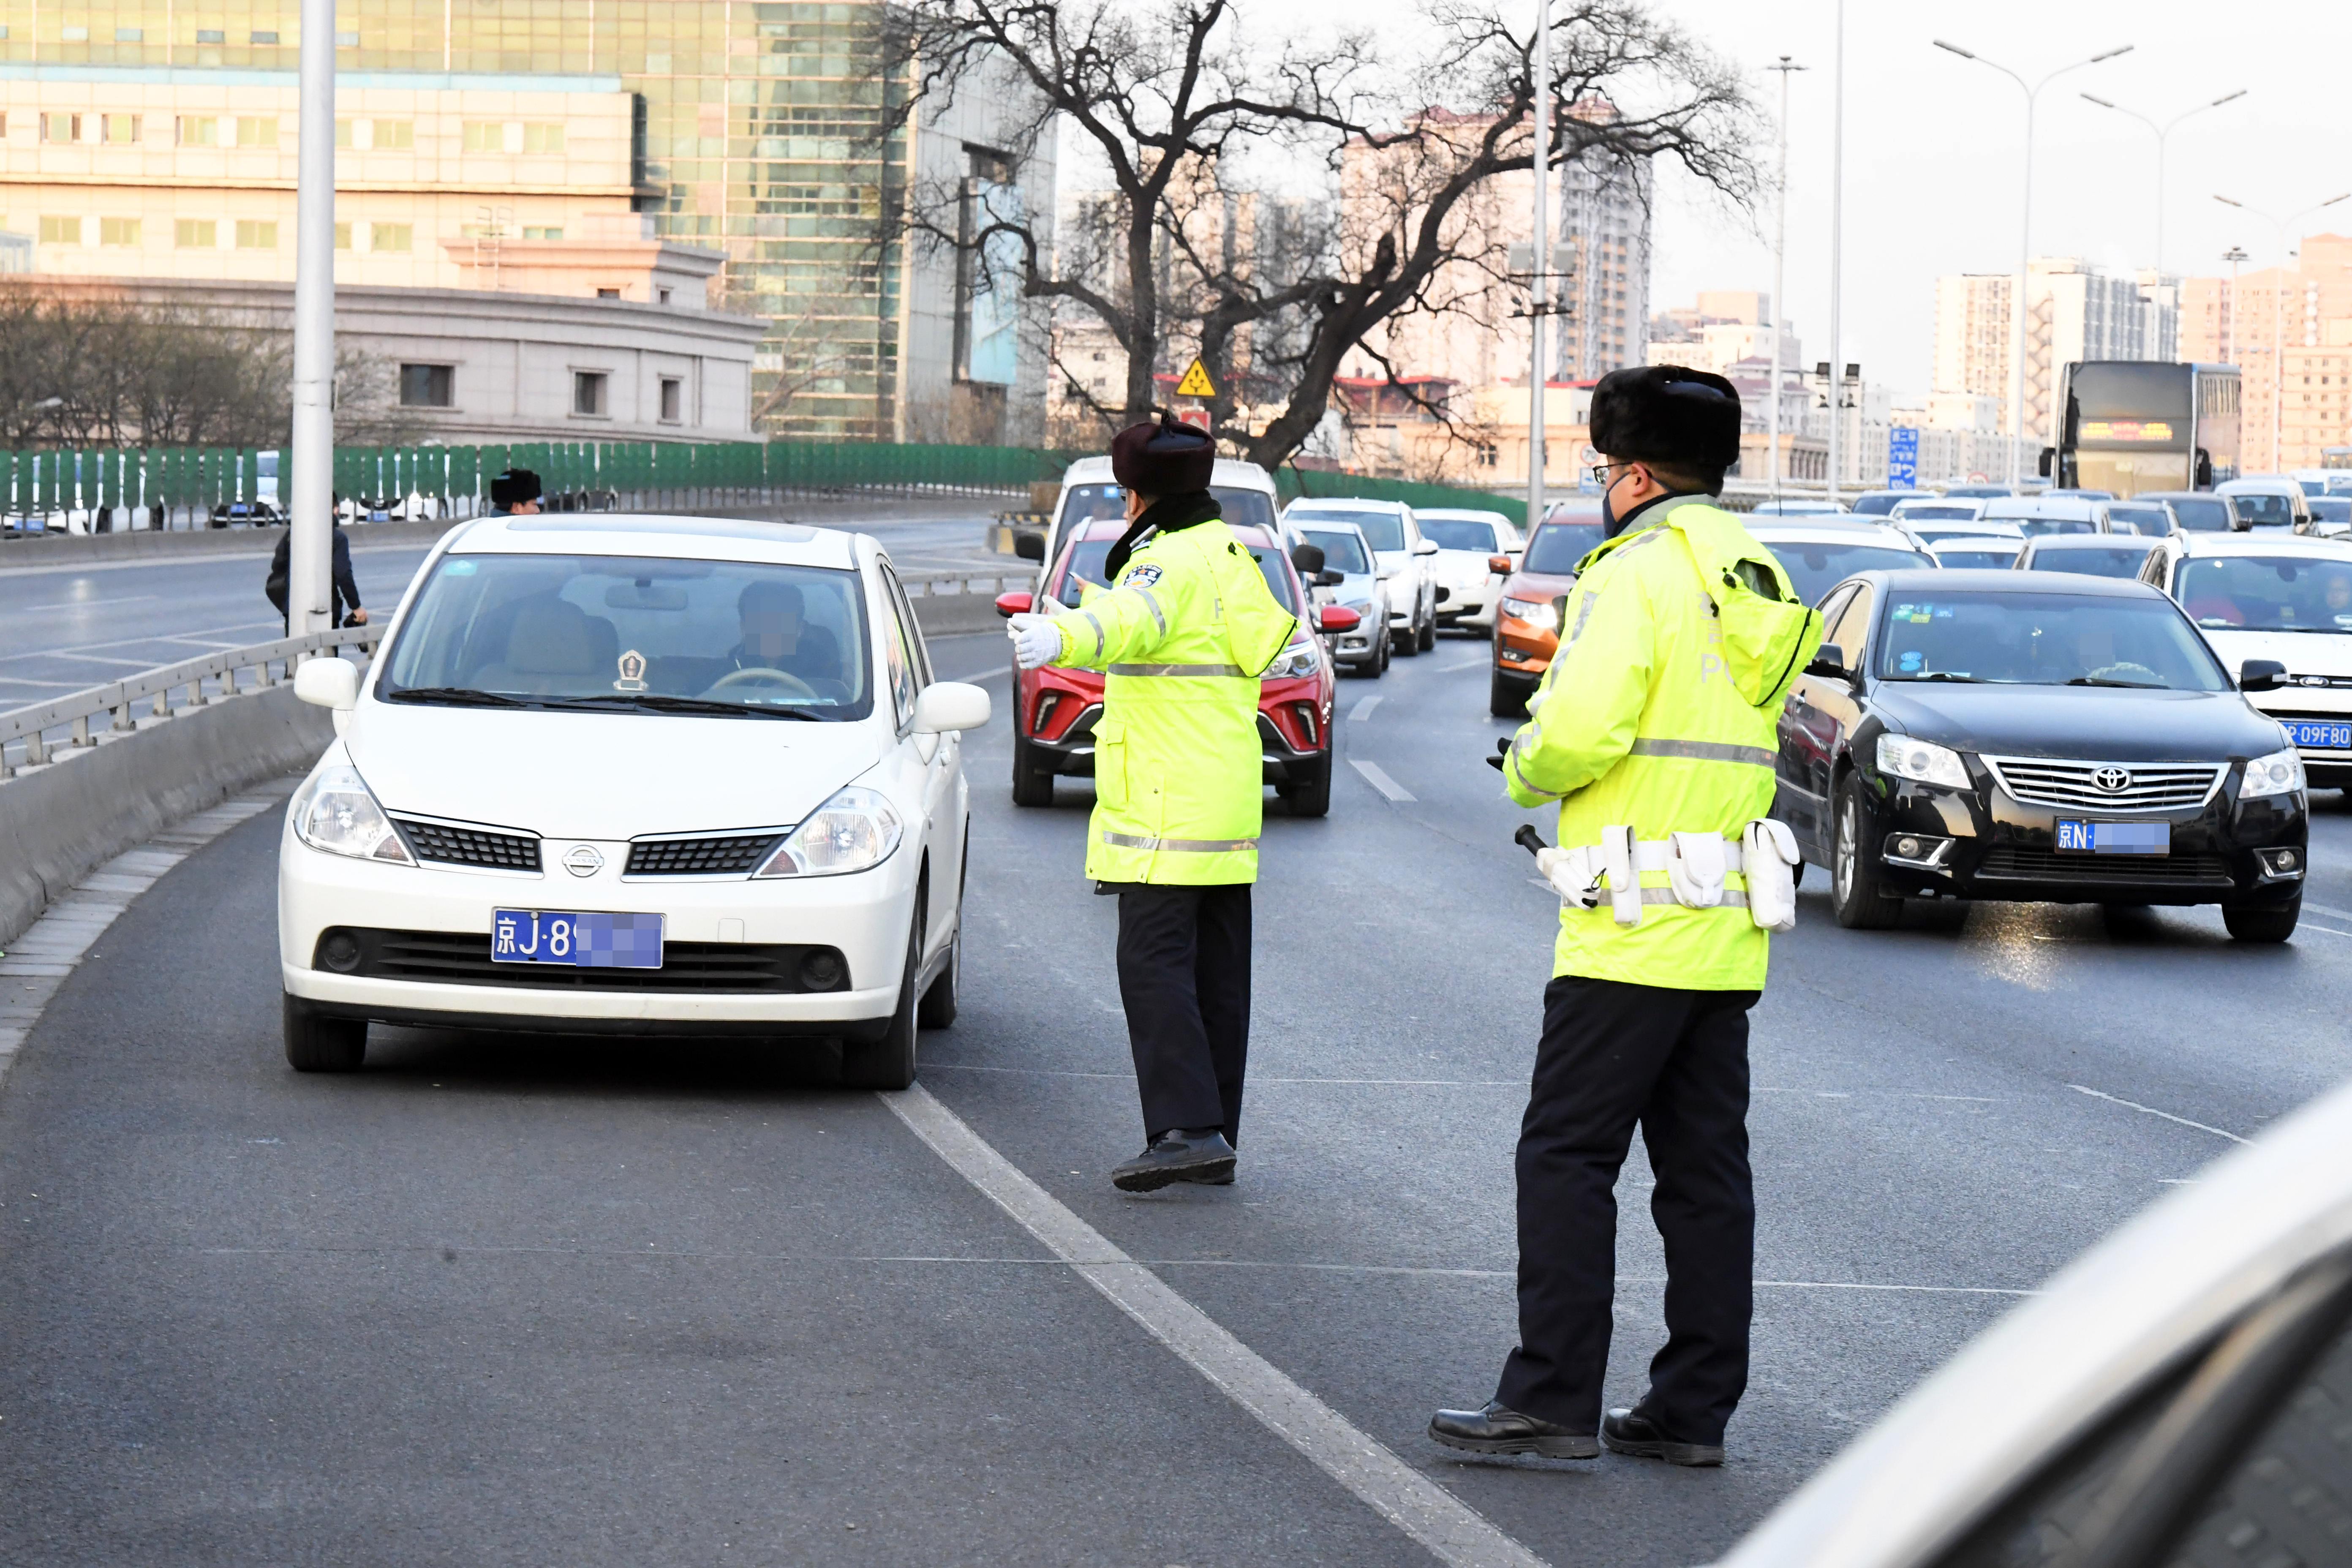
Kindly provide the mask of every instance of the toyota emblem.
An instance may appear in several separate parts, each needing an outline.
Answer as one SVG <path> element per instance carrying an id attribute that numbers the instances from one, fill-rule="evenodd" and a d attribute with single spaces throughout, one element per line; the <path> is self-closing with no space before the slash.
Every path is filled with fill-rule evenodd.
<path id="1" fill-rule="evenodd" d="M 579 844 L 569 850 L 562 859 L 566 870 L 576 877 L 584 878 L 592 876 L 600 870 L 604 863 L 604 857 L 593 844 Z"/>
<path id="2" fill-rule="evenodd" d="M 2094 782 L 2101 790 L 2110 793 L 2119 793 L 2128 788 L 2132 783 L 2132 775 L 2126 769 L 2115 766 L 2105 766 L 2096 770 L 2093 775 Z"/>

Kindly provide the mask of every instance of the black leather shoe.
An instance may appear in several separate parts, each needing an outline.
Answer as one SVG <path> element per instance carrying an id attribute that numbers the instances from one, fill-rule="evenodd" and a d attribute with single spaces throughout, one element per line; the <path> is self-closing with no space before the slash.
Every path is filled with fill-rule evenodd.
<path id="1" fill-rule="evenodd" d="M 1427 1433 L 1437 1443 L 1454 1448 L 1484 1454 L 1533 1454 L 1548 1458 L 1575 1459 L 1597 1458 L 1601 1448 L 1591 1434 L 1580 1434 L 1511 1409 L 1494 1400 L 1479 1410 L 1440 1410 L 1432 1419 Z"/>
<path id="2" fill-rule="evenodd" d="M 1670 1464 L 1691 1467 L 1719 1467 L 1725 1460 L 1723 1446 L 1691 1443 L 1674 1438 L 1640 1409 L 1611 1409 L 1601 1424 L 1601 1440 L 1612 1452 L 1633 1457 L 1658 1459 Z"/>
<path id="3" fill-rule="evenodd" d="M 1150 1192 L 1179 1182 L 1230 1183 L 1237 1156 L 1219 1128 L 1193 1131 L 1175 1130 L 1158 1136 L 1141 1154 L 1114 1168 L 1112 1184 L 1121 1191 L 1135 1193 Z"/>

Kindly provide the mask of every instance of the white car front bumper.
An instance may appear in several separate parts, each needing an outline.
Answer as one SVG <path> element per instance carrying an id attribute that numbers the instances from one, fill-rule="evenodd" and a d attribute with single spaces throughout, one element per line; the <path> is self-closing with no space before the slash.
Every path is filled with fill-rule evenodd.
<path id="1" fill-rule="evenodd" d="M 278 892 L 281 977 L 286 993 L 351 1014 L 396 1022 L 436 1019 L 678 1034 L 863 1034 L 879 1026 L 898 1005 L 914 901 L 917 859 L 911 843 L 873 870 L 835 877 L 754 881 L 740 878 L 632 880 L 620 875 L 629 851 L 626 843 L 602 844 L 604 867 L 580 879 L 553 865 L 538 874 L 425 864 L 414 868 L 325 854 L 301 842 L 289 826 L 282 830 Z M 665 917 L 665 944 L 696 943 L 703 956 L 727 957 L 726 948 L 824 947 L 836 951 L 846 966 L 846 980 L 825 990 L 702 988 L 676 963 L 663 980 L 633 988 L 630 971 L 597 970 L 598 985 L 530 984 L 538 966 L 487 963 L 494 910 L 500 909 L 656 913 Z M 355 973 L 338 973 L 319 963 L 320 938 L 338 926 L 357 931 L 481 937 L 481 960 L 425 966 L 361 962 Z M 548 965 L 549 979 L 573 980 L 587 971 Z"/>

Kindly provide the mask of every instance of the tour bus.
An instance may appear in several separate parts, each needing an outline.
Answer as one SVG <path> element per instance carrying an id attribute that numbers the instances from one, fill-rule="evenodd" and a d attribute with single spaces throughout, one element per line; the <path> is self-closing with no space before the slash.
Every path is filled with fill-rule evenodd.
<path id="1" fill-rule="evenodd" d="M 2235 365 L 2152 362 L 2074 362 L 2066 366 L 2058 446 L 2042 452 L 2041 472 L 2054 487 L 2104 489 L 2119 500 L 2146 491 L 2206 490 L 2238 477 L 2240 455 L 2240 371 Z"/>

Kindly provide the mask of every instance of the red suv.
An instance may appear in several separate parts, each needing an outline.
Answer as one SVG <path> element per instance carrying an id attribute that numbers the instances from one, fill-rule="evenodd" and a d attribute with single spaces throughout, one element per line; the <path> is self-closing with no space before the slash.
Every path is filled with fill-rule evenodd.
<path id="1" fill-rule="evenodd" d="M 1330 725 L 1335 685 L 1332 663 L 1319 639 L 1302 619 L 1300 628 L 1262 678 L 1258 726 L 1263 746 L 1264 781 L 1274 785 L 1295 816 L 1322 816 L 1329 808 L 1331 780 Z M 1092 777 L 1094 729 L 1102 710 L 1104 677 L 1094 671 L 1050 667 L 1015 673 L 1012 795 L 1017 806 L 1050 806 L 1056 774 Z M 1108 552 L 1127 526 L 1118 519 L 1083 524 L 1074 531 L 1061 555 L 1044 574 L 1045 597 L 1073 608 L 1079 604 L 1081 581 L 1101 583 Z M 1286 609 L 1298 615 L 1308 598 L 1297 572 L 1269 530 L 1228 524 L 1236 540 L 1255 556 L 1276 600 Z M 1006 616 L 1031 610 L 1035 601 L 1031 593 L 1013 592 L 998 596 L 997 610 Z M 1354 622 L 1353 613 L 1328 605 L 1320 613 L 1325 632 L 1342 630 L 1338 618 Z"/>

